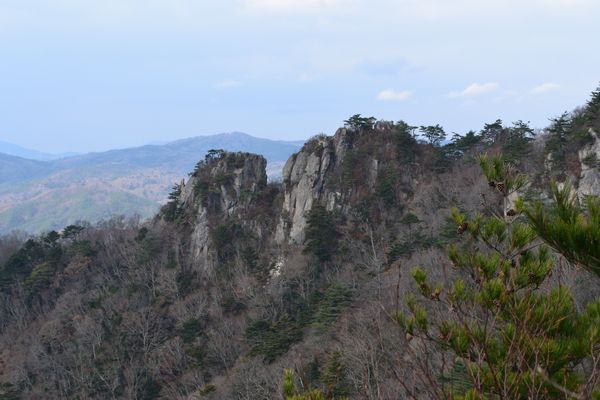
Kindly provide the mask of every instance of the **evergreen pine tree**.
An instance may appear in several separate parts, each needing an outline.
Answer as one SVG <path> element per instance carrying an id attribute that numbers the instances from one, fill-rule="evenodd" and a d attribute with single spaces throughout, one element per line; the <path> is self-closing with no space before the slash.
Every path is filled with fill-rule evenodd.
<path id="1" fill-rule="evenodd" d="M 544 206 L 541 201 L 536 201 L 533 206 L 527 208 L 525 212 L 536 232 L 545 242 L 570 261 L 575 264 L 579 265 L 600 276 L 600 198 L 595 196 L 586 196 L 583 200 L 583 208 L 579 203 L 578 199 L 573 192 L 570 184 L 566 184 L 561 188 L 557 183 L 552 183 L 551 187 L 553 203 L 549 206 Z"/>
<path id="2" fill-rule="evenodd" d="M 441 142 L 446 138 L 446 134 L 443 128 L 438 124 L 430 126 L 421 126 L 420 131 L 422 132 L 422 136 L 431 144 L 435 146 L 439 146 Z"/>
<path id="3" fill-rule="evenodd" d="M 502 135 L 503 129 L 503 121 L 500 119 L 498 119 L 492 123 L 486 123 L 480 134 L 484 142 L 488 144 L 492 144 L 498 141 Z"/>
<path id="4" fill-rule="evenodd" d="M 513 123 L 513 126 L 507 130 L 507 136 L 504 141 L 502 148 L 502 152 L 507 160 L 510 161 L 522 160 L 532 150 L 531 143 L 535 136 L 534 131 L 527 123 L 520 120 Z"/>
<path id="5" fill-rule="evenodd" d="M 338 234 L 334 218 L 331 212 L 327 210 L 324 206 L 318 205 L 314 205 L 309 212 L 307 218 L 307 223 L 305 231 L 305 246 L 303 252 L 307 254 L 312 254 L 316 256 L 319 261 L 324 262 L 330 261 L 337 248 Z"/>
<path id="6" fill-rule="evenodd" d="M 585 109 L 585 116 L 588 121 L 593 123 L 598 117 L 600 110 L 600 85 L 596 90 L 592 92 L 590 100 L 587 103 Z"/>
<path id="7" fill-rule="evenodd" d="M 597 214 L 589 218 L 558 204 L 554 214 L 557 219 L 539 217 L 543 230 L 515 212 L 469 217 L 455 209 L 452 215 L 461 232 L 471 237 L 462 247 L 454 246 L 449 247 L 449 257 L 454 267 L 463 272 L 463 279 L 457 279 L 445 286 L 433 286 L 424 270 L 416 267 L 412 272 L 422 298 L 407 301 L 409 313 L 398 313 L 396 319 L 409 338 L 416 336 L 440 351 L 454 353 L 454 370 L 463 368 L 471 385 L 455 384 L 456 380 L 439 380 L 440 391 L 446 399 L 579 399 L 600 398 L 596 391 L 600 373 L 597 361 L 600 357 L 600 300 L 590 304 L 579 312 L 569 289 L 565 287 L 555 287 L 543 291 L 539 289 L 552 273 L 553 258 L 548 249 L 537 237 L 536 232 L 563 232 L 556 235 L 542 234 L 542 238 L 553 238 L 551 245 L 571 258 L 590 264 L 590 254 L 582 242 L 574 246 L 564 227 L 554 226 L 565 211 L 565 221 L 582 220 L 580 230 L 572 228 L 576 232 L 588 232 L 594 227 L 599 228 Z M 478 160 L 493 190 L 500 192 L 506 211 L 509 196 L 524 186 L 525 179 L 504 163 L 501 157 L 490 158 L 483 156 Z M 547 216 L 536 205 L 528 216 Z M 516 209 L 527 209 L 521 203 Z"/>
<path id="8" fill-rule="evenodd" d="M 551 120 L 552 123 L 549 129 L 549 135 L 545 146 L 548 153 L 552 155 L 552 162 L 558 167 L 562 167 L 564 163 L 567 144 L 572 125 L 572 121 L 569 113 L 565 112 L 560 116 Z"/>
<path id="9" fill-rule="evenodd" d="M 348 129 L 352 131 L 371 130 L 377 120 L 373 117 L 362 117 L 361 114 L 356 114 L 344 121 L 344 126 Z"/>
<path id="10" fill-rule="evenodd" d="M 172 189 L 168 196 L 168 201 L 162 209 L 164 217 L 167 221 L 175 221 L 180 215 L 182 210 L 180 206 L 179 200 L 182 190 L 182 184 L 175 184 Z"/>

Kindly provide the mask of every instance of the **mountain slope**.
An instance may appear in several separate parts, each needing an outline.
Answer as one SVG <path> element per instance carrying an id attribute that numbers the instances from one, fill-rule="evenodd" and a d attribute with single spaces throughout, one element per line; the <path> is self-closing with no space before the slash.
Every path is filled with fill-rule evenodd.
<path id="1" fill-rule="evenodd" d="M 22 182 L 49 174 L 53 168 L 52 165 L 43 162 L 27 159 L 16 156 L 0 153 L 0 185 L 8 183 Z"/>
<path id="2" fill-rule="evenodd" d="M 585 142 L 573 141 L 575 152 L 564 168 L 548 164 L 547 136 L 535 139 L 515 127 L 491 126 L 474 136 L 441 147 L 417 141 L 405 123 L 353 129 L 340 128 L 333 136 L 314 137 L 286 161 L 282 182 L 268 183 L 265 157 L 248 153 L 215 152 L 207 155 L 176 189 L 155 219 L 146 222 L 114 220 L 104 224 L 54 232 L 29 240 L 16 252 L 0 256 L 0 296 L 0 393 L 9 398 L 172 399 L 280 399 L 283 368 L 292 368 L 304 387 L 327 391 L 327 398 L 377 399 L 432 398 L 426 378 L 463 382 L 464 370 L 438 370 L 439 355 L 426 352 L 419 338 L 402 333 L 393 317 L 418 290 L 410 274 L 415 265 L 423 266 L 432 282 L 444 284 L 460 274 L 444 254 L 449 243 L 461 247 L 469 241 L 450 217 L 452 206 L 476 214 L 498 215 L 506 210 L 500 182 L 491 185 L 472 158 L 478 153 L 505 153 L 520 170 L 532 178 L 526 195 L 541 198 L 554 173 L 560 172 L 575 183 L 580 194 L 592 194 L 600 169 L 581 169 L 584 160 L 600 159 L 600 139 L 592 127 L 584 126 L 590 134 Z M 577 268 L 557 268 L 556 284 L 572 286 L 578 306 L 600 293 L 599 281 Z M 447 312 L 447 303 L 440 303 L 440 312 Z"/>
<path id="3" fill-rule="evenodd" d="M 299 390 L 314 389 L 327 393 L 319 398 L 378 399 L 431 399 L 463 394 L 481 380 L 479 362 L 501 362 L 509 377 L 523 365 L 534 371 L 539 368 L 537 353 L 514 353 L 509 364 L 502 349 L 513 346 L 515 327 L 538 325 L 524 342 L 541 350 L 542 359 L 558 345 L 563 366 L 565 351 L 598 359 L 598 348 L 578 340 L 565 347 L 539 333 L 550 329 L 558 334 L 576 327 L 594 339 L 597 324 L 572 324 L 571 308 L 581 309 L 600 294 L 599 278 L 530 242 L 535 239 L 515 206 L 503 162 L 488 166 L 484 176 L 474 156 L 503 154 L 512 171 L 528 175 L 530 184 L 520 194 L 530 200 L 545 199 L 551 180 L 572 181 L 578 197 L 600 194 L 600 92 L 597 103 L 569 117 L 569 124 L 554 124 L 539 138 L 521 124 L 506 127 L 499 121 L 441 147 L 415 139 L 407 123 L 383 123 L 339 130 L 332 136 L 314 137 L 286 161 L 281 182 L 267 182 L 266 158 L 250 153 L 212 152 L 198 162 L 187 180 L 176 186 L 162 210 L 148 222 L 115 219 L 96 225 L 75 227 L 31 238 L 18 247 L 19 235 L 0 239 L 0 399 L 105 399 L 268 400 L 281 398 L 284 369 L 293 370 Z M 412 327 L 428 327 L 429 316 L 458 314 L 460 318 L 428 336 L 443 344 L 463 324 L 486 328 L 474 330 L 476 349 L 457 356 L 438 347 L 428 347 Z M 572 291 L 557 308 L 559 320 L 549 319 L 536 293 L 552 293 L 551 287 Z M 483 330 L 499 330 L 480 315 L 482 302 L 511 323 L 509 332 L 492 341 Z M 505 257 L 482 249 L 465 230 L 479 234 L 491 247 L 511 238 L 511 252 Z M 544 399 L 564 398 L 531 382 L 529 373 L 524 381 Z M 513 306 L 524 310 L 508 317 L 504 302 L 508 292 L 520 296 Z M 556 258 L 552 276 L 540 286 L 539 271 L 549 266 L 550 258 Z M 469 221 L 451 217 L 454 207 L 469 214 Z M 478 246 L 475 253 L 460 258 L 463 247 Z M 499 216 L 516 221 L 508 233 Z M 464 350 L 463 334 L 450 341 Z M 586 310 L 597 319 L 597 305 Z M 402 317 L 409 310 L 421 316 Z"/>
<path id="4" fill-rule="evenodd" d="M 58 159 L 67 157 L 75 155 L 75 153 L 54 154 L 46 153 L 34 150 L 29 149 L 7 142 L 0 140 L 0 153 L 6 154 L 28 159 L 43 161 Z"/>
<path id="5" fill-rule="evenodd" d="M 283 162 L 300 147 L 297 143 L 256 138 L 242 133 L 227 133 L 217 135 L 184 139 L 162 145 L 151 145 L 82 155 L 56 160 L 40 162 L 7 155 L 0 155 L 0 234 L 16 229 L 37 232 L 50 229 L 57 229 L 82 219 L 92 222 L 117 214 L 151 216 L 164 201 L 171 186 L 185 177 L 199 159 L 210 149 L 219 148 L 231 151 L 251 151 L 263 154 L 269 163 L 268 172 L 272 179 L 280 176 Z M 53 203 L 57 208 L 48 206 Z"/>

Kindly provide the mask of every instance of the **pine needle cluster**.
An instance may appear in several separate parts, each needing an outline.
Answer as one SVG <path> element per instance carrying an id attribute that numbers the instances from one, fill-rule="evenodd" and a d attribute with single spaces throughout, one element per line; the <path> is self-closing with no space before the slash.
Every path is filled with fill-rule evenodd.
<path id="1" fill-rule="evenodd" d="M 449 247 L 449 259 L 461 278 L 447 284 L 434 286 L 425 270 L 416 267 L 412 273 L 421 296 L 408 301 L 408 313 L 398 313 L 395 318 L 410 340 L 421 340 L 448 354 L 454 354 L 455 366 L 465 370 L 468 384 L 457 385 L 455 380 L 440 380 L 440 398 L 462 399 L 599 399 L 598 384 L 600 376 L 600 301 L 595 301 L 579 312 L 569 288 L 549 284 L 555 258 L 549 246 L 570 260 L 598 273 L 598 258 L 600 231 L 600 204 L 597 199 L 586 199 L 584 210 L 573 200 L 568 187 L 561 189 L 554 185 L 554 203 L 546 207 L 539 201 L 529 205 L 520 201 L 510 204 L 509 195 L 524 187 L 526 180 L 500 158 L 483 156 L 478 159 L 492 191 L 499 192 L 504 204 L 503 213 L 470 217 L 454 209 L 453 217 L 461 233 L 467 237 L 462 245 Z"/>

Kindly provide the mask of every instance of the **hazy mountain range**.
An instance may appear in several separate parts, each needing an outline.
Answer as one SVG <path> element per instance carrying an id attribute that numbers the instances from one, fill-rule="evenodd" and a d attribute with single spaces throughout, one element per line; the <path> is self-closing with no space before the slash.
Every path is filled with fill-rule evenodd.
<path id="1" fill-rule="evenodd" d="M 211 148 L 258 153 L 264 155 L 268 162 L 268 175 L 275 180 L 281 175 L 281 168 L 290 155 L 299 150 L 303 142 L 278 141 L 258 138 L 243 133 L 235 132 L 190 138 L 167 143 L 78 155 L 55 155 L 38 152 L 0 141 L 0 233 L 6 233 L 14 229 L 36 232 L 59 228 L 79 220 L 96 221 L 118 214 L 148 216 L 153 214 L 164 200 L 172 185 L 181 180 Z"/>
<path id="2" fill-rule="evenodd" d="M 77 155 L 77 153 L 71 152 L 56 154 L 47 153 L 22 147 L 11 143 L 0 140 L 0 153 L 19 157 L 29 159 L 42 161 L 53 160 Z"/>

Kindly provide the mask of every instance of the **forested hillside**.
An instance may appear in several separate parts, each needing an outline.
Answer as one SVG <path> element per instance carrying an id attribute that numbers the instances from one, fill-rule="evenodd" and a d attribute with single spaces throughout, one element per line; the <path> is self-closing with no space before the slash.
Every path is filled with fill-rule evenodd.
<path id="1" fill-rule="evenodd" d="M 555 119 L 539 137 L 525 122 L 493 121 L 478 131 L 444 141 L 445 133 L 439 125 L 414 127 L 405 122 L 380 121 L 355 114 L 332 136 L 314 136 L 285 163 L 282 182 L 267 182 L 266 159 L 257 154 L 212 150 L 199 161 L 186 182 L 175 186 L 160 213 L 147 223 L 117 217 L 101 224 L 72 225 L 31 238 L 4 237 L 0 244 L 0 399 L 271 399 L 590 398 L 598 383 L 600 306 L 592 304 L 583 315 L 577 314 L 600 295 L 598 245 L 600 208 L 591 195 L 600 195 L 600 93 L 595 91 L 586 106 Z M 572 183 L 572 194 L 551 187 L 552 181 Z M 563 320 L 575 323 L 579 330 L 564 325 Z M 520 338 L 506 343 L 498 338 Z M 526 323 L 516 328 L 515 319 Z"/>

